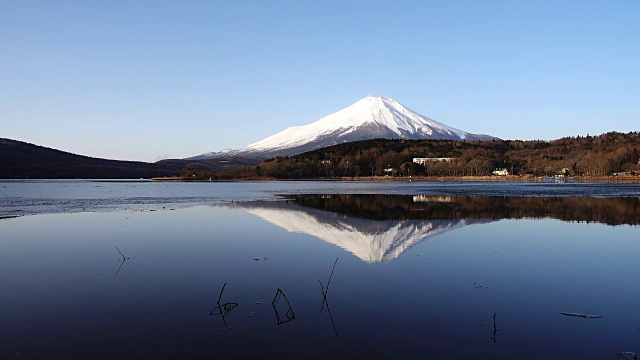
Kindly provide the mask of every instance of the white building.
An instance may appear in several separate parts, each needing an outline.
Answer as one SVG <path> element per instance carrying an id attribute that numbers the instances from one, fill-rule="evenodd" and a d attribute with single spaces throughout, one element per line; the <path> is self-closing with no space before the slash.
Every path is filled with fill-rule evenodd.
<path id="1" fill-rule="evenodd" d="M 501 176 L 508 176 L 509 174 L 508 170 L 505 168 L 501 169 L 497 169 L 492 172 L 492 175 Z"/>
<path id="2" fill-rule="evenodd" d="M 442 162 L 440 161 L 450 162 L 456 158 L 446 158 L 442 157 L 444 158 L 413 158 L 413 163 L 417 163 L 418 164 L 423 165 L 428 162 Z"/>

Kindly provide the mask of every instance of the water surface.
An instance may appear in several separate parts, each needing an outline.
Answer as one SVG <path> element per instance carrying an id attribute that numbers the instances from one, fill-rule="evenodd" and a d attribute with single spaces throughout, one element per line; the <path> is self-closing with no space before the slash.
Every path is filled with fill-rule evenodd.
<path id="1" fill-rule="evenodd" d="M 8 182 L 0 184 L 3 215 L 38 214 L 0 220 L 0 358 L 212 358 L 426 358 L 533 359 L 548 358 L 615 359 L 617 351 L 640 351 L 640 316 L 635 308 L 639 295 L 638 190 L 635 186 L 608 184 L 581 185 L 576 188 L 557 187 L 553 184 L 489 184 L 293 182 L 165 184 L 164 183 L 70 182 Z M 564 316 L 561 311 L 603 316 L 593 319 Z"/>

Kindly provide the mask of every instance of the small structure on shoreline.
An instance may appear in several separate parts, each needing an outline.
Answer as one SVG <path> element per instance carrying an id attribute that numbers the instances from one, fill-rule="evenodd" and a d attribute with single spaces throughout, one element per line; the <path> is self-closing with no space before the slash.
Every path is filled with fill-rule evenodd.
<path id="1" fill-rule="evenodd" d="M 413 158 L 413 163 L 416 163 L 422 165 L 429 162 L 439 162 L 443 161 L 448 162 L 455 160 L 455 158 L 443 157 L 441 158 Z"/>
<path id="2" fill-rule="evenodd" d="M 492 175 L 499 176 L 508 176 L 509 174 L 509 170 L 508 172 L 507 168 L 502 168 L 504 169 L 495 169 L 492 173 Z"/>

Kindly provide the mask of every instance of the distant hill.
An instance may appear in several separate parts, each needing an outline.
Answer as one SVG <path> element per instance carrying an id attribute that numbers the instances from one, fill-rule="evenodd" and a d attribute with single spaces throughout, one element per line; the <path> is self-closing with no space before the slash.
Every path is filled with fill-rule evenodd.
<path id="1" fill-rule="evenodd" d="M 106 179 L 145 178 L 178 175 L 182 169 L 176 164 L 163 164 L 127 161 L 108 160 L 83 156 L 10 139 L 0 138 L 0 178 L 9 179 L 53 179 L 92 178 Z"/>
<path id="2" fill-rule="evenodd" d="M 127 161 L 109 160 L 84 156 L 14 140 L 4 138 L 0 138 L 0 178 L 7 179 L 73 179 L 77 178 L 88 179 L 132 179 L 171 176 L 179 176 L 186 167 L 206 171 L 224 171 L 231 170 L 240 166 L 248 166 L 257 164 L 260 160 L 243 157 L 220 158 L 202 161 L 193 161 L 177 159 L 173 160 L 164 160 L 154 163 Z"/>

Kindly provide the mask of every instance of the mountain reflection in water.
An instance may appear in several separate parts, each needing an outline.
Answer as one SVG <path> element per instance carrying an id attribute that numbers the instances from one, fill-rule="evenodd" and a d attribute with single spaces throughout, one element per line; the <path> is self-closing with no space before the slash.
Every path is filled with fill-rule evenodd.
<path id="1" fill-rule="evenodd" d="M 309 234 L 342 248 L 366 262 L 377 262 L 393 260 L 409 248 L 431 237 L 468 225 L 487 223 L 503 219 L 534 219 L 551 218 L 567 221 L 604 223 L 610 225 L 636 225 L 640 224 L 640 198 L 517 197 L 409 195 L 344 195 L 285 195 L 285 201 L 263 201 L 236 203 L 227 206 L 240 208 L 288 231 Z"/>

